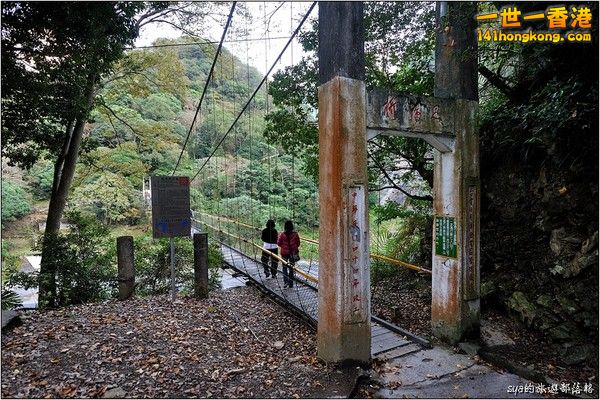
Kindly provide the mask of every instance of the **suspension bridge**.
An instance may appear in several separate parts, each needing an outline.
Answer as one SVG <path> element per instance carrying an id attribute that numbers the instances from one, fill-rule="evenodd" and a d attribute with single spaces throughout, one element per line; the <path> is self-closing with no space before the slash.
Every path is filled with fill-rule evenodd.
<path id="1" fill-rule="evenodd" d="M 232 269 L 243 275 L 265 292 L 278 299 L 281 303 L 294 311 L 311 325 L 316 327 L 318 319 L 318 261 L 313 259 L 301 260 L 294 265 L 289 266 L 295 271 L 293 277 L 294 285 L 289 288 L 284 287 L 283 274 L 281 267 L 289 262 L 278 255 L 267 251 L 251 239 L 261 233 L 260 228 L 226 218 L 203 213 L 199 215 L 196 212 L 192 222 L 193 231 L 199 232 L 208 230 L 213 238 L 218 241 L 226 264 Z M 371 333 L 373 339 L 371 349 L 373 358 L 392 349 L 398 351 L 401 347 L 403 355 L 430 346 L 428 341 L 382 319 L 372 316 Z M 262 252 L 267 252 L 278 261 L 279 268 L 275 277 L 266 275 L 261 259 Z M 318 246 L 318 242 L 311 239 L 301 239 L 304 244 Z"/>
<path id="2" fill-rule="evenodd" d="M 459 33 L 472 23 L 472 13 L 445 3 L 437 6 L 437 18 L 447 17 L 456 28 L 437 33 L 436 42 L 436 97 L 397 94 L 381 88 L 367 92 L 365 87 L 364 30 L 361 3 L 320 3 L 318 16 L 319 24 L 328 28 L 319 30 L 319 146 L 319 173 L 318 194 L 299 201 L 296 197 L 296 161 L 293 153 L 287 156 L 291 161 L 284 165 L 279 150 L 273 147 L 272 154 L 253 150 L 253 137 L 262 133 L 252 116 L 269 113 L 269 77 L 287 51 L 293 64 L 293 42 L 318 3 L 312 3 L 296 25 L 290 12 L 290 36 L 270 66 L 265 62 L 266 73 L 256 86 L 251 86 L 248 42 L 246 41 L 246 72 L 236 69 L 233 53 L 228 61 L 221 51 L 233 24 L 235 1 L 232 6 L 177 162 L 170 175 L 176 176 L 186 148 L 198 133 L 199 122 L 206 118 L 202 111 L 211 110 L 214 126 L 220 101 L 223 133 L 215 138 L 206 158 L 197 160 L 199 166 L 188 182 L 198 189 L 212 184 L 216 207 L 193 210 L 193 230 L 207 232 L 219 245 L 226 263 L 317 327 L 318 352 L 321 358 L 334 362 L 349 361 L 364 363 L 385 352 L 416 351 L 429 342 L 370 314 L 370 259 L 407 269 L 432 277 L 432 324 L 434 335 L 453 344 L 479 331 L 479 161 L 474 117 L 477 104 L 476 57 L 464 61 L 454 54 L 474 46 L 473 37 Z M 369 217 L 368 142 L 381 135 L 394 135 L 423 139 L 433 147 L 434 161 L 433 209 L 434 213 L 432 270 L 371 251 Z M 256 241 L 262 225 L 269 219 L 297 221 L 299 208 L 309 215 L 300 231 L 303 257 L 293 268 L 295 285 L 290 288 L 283 287 L 281 277 L 266 279 L 259 256 L 265 251 Z M 233 105 L 233 118 L 227 123 L 225 107 L 212 89 L 217 73 L 245 86 L 248 97 L 236 96 Z M 239 169 L 253 163 L 267 163 L 268 177 L 255 176 L 251 171 L 242 183 Z M 276 179 L 280 179 L 286 208 L 276 210 L 271 199 Z M 227 140 L 238 150 L 228 156 L 223 147 Z M 245 186 L 251 194 L 245 201 L 237 194 Z M 257 107 L 257 96 L 262 91 L 264 106 Z M 288 262 L 272 254 L 281 267 Z M 265 44 L 270 35 L 265 17 Z M 261 196 L 266 199 L 266 207 L 255 200 Z M 242 148 L 251 156 L 239 157 Z"/>

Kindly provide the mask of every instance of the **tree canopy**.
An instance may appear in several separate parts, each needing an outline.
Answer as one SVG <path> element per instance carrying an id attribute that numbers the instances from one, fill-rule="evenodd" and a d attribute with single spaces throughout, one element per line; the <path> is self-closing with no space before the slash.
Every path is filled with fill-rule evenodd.
<path id="1" fill-rule="evenodd" d="M 29 168 L 46 150 L 56 157 L 64 145 L 65 128 L 75 120 L 87 118 L 90 108 L 88 102 L 89 90 L 122 54 L 124 47 L 131 44 L 139 29 L 133 16 L 146 5 L 142 2 L 91 2 L 84 5 L 66 2 L 58 3 L 32 2 L 2 2 L 2 89 L 2 141 L 3 153 L 13 163 Z"/>
<path id="2" fill-rule="evenodd" d="M 365 32 L 366 84 L 368 88 L 383 87 L 402 92 L 429 95 L 433 94 L 433 73 L 432 60 L 434 44 L 434 3 L 408 2 L 365 2 Z M 265 137 L 283 146 L 285 150 L 299 155 L 305 162 L 306 171 L 316 178 L 318 171 L 317 93 L 318 79 L 318 61 L 317 57 L 318 37 L 318 21 L 313 20 L 310 28 L 301 34 L 300 41 L 307 55 L 297 63 L 274 75 L 269 91 L 276 107 L 266 118 Z M 400 154 L 410 163 L 410 169 L 395 170 L 406 181 L 412 179 L 422 179 L 430 185 L 433 181 L 430 148 L 425 142 L 406 138 L 381 137 L 374 140 L 369 150 L 372 170 L 372 190 L 391 186 L 404 191 L 402 180 L 392 179 L 390 174 L 379 181 L 377 174 L 394 171 L 397 158 Z M 421 193 L 407 193 L 421 199 Z"/>
<path id="3" fill-rule="evenodd" d="M 148 4 L 135 2 L 90 2 L 83 7 L 81 3 L 2 2 L 2 79 L 3 85 L 2 108 L 2 153 L 10 162 L 28 168 L 45 153 L 55 160 L 53 180 L 42 257 L 40 288 L 40 304 L 53 305 L 56 298 L 56 266 L 50 258 L 51 246 L 58 231 L 77 162 L 83 133 L 94 103 L 97 89 L 103 75 L 111 71 L 113 64 L 122 56 L 125 46 L 132 44 L 139 31 L 139 21 L 134 17 Z M 164 8 L 164 4 L 158 3 L 151 8 L 157 9 Z"/>

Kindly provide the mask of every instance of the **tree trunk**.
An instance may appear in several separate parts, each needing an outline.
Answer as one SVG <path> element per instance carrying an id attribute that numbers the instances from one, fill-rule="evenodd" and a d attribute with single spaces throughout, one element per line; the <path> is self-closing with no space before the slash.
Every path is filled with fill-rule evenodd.
<path id="1" fill-rule="evenodd" d="M 51 308 L 56 306 L 56 264 L 50 261 L 53 239 L 58 234 L 67 198 L 72 181 L 74 175 L 84 128 L 89 112 L 93 106 L 95 76 L 90 76 L 86 90 L 86 97 L 85 112 L 66 127 L 63 151 L 58 157 L 55 163 L 54 180 L 42 246 L 42 257 L 40 271 L 38 302 L 39 308 Z"/>

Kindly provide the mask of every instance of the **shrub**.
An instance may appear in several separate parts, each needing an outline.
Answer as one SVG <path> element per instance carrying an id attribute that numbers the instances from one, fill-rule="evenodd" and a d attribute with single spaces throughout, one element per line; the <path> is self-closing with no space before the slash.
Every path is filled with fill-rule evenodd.
<path id="1" fill-rule="evenodd" d="M 209 242 L 208 255 L 209 279 L 209 289 L 212 290 L 221 287 L 221 276 L 219 271 L 222 266 L 224 262 L 223 256 L 217 244 Z"/>
<path id="2" fill-rule="evenodd" d="M 76 212 L 67 214 L 67 220 L 71 225 L 69 232 L 45 237 L 50 249 L 48 262 L 56 269 L 57 300 L 55 305 L 63 306 L 101 300 L 116 297 L 118 284 L 117 277 L 116 252 L 115 240 L 109 234 L 107 227 L 98 223 L 94 217 Z M 170 292 L 170 245 L 168 239 L 154 239 L 149 235 L 134 238 L 134 252 L 136 275 L 136 293 L 142 295 L 164 294 Z M 193 242 L 187 238 L 176 238 L 176 284 L 182 294 L 193 293 L 194 274 L 193 263 Z M 219 270 L 223 262 L 222 255 L 217 246 L 210 242 L 208 254 L 209 274 L 209 290 L 220 287 L 220 277 Z M 14 271 L 8 278 L 7 287 L 21 286 L 26 289 L 37 286 L 41 276 Z M 4 247 L 3 253 L 8 250 Z"/>
<path id="3" fill-rule="evenodd" d="M 3 239 L 1 242 L 1 252 L 2 272 L 2 276 L 3 280 L 18 270 L 19 266 L 19 257 L 15 255 L 10 252 L 11 248 L 11 244 Z"/>
<path id="4" fill-rule="evenodd" d="M 1 192 L 2 196 L 2 202 L 1 209 L 2 213 L 1 220 L 2 224 L 8 221 L 12 221 L 21 216 L 25 215 L 31 210 L 31 206 L 27 199 L 27 194 L 23 188 L 9 181 L 1 180 L 2 186 Z"/>
<path id="5" fill-rule="evenodd" d="M 168 239 L 153 239 L 150 235 L 139 237 L 134 240 L 135 251 L 134 255 L 136 268 L 136 293 L 143 295 L 167 294 L 171 289 L 170 273 L 170 244 Z M 180 293 L 185 294 L 192 293 L 194 288 L 193 243 L 189 238 L 177 238 L 175 255 L 176 263 L 176 285 Z M 222 263 L 222 256 L 218 248 L 210 243 L 208 254 L 209 278 L 209 288 L 214 289 L 220 286 L 219 269 Z"/>
<path id="6" fill-rule="evenodd" d="M 51 194 L 54 175 L 54 166 L 52 162 L 48 160 L 40 160 L 27 172 L 26 179 L 28 180 L 29 186 L 34 196 L 40 200 L 49 199 Z"/>
<path id="7" fill-rule="evenodd" d="M 117 174 L 110 172 L 104 172 L 98 175 L 94 181 L 87 183 L 76 188 L 73 193 L 73 203 L 78 209 L 95 216 L 98 220 L 107 224 L 124 223 L 128 223 L 132 224 L 138 221 L 140 216 L 141 202 L 141 193 L 135 189 L 127 179 Z"/>
<path id="8" fill-rule="evenodd" d="M 385 255 L 409 262 L 420 262 L 429 257 L 429 254 L 424 254 L 426 236 L 425 232 L 431 229 L 431 204 L 425 201 L 408 199 L 404 206 L 389 201 L 383 205 L 374 207 L 374 222 L 371 227 L 375 247 Z"/>
<path id="9" fill-rule="evenodd" d="M 50 263 L 56 271 L 57 305 L 62 306 L 106 299 L 114 295 L 116 288 L 116 269 L 113 262 L 116 250 L 108 234 L 108 229 L 97 222 L 95 218 L 83 215 L 77 212 L 71 212 L 65 216 L 70 225 L 69 233 L 60 233 L 56 235 L 47 236 L 43 239 L 50 248 L 46 262 Z"/>
<path id="10" fill-rule="evenodd" d="M 19 296 L 13 291 L 4 287 L 2 290 L 1 307 L 2 310 L 7 310 L 14 309 L 22 307 L 22 303 Z"/>

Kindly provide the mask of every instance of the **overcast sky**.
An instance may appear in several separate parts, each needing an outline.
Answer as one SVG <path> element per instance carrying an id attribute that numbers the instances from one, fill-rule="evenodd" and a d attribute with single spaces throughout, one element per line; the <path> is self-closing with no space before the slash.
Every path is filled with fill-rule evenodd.
<path id="1" fill-rule="evenodd" d="M 223 45 L 241 60 L 255 67 L 263 74 L 268 70 L 310 6 L 311 2 L 250 2 L 245 3 L 253 19 L 250 23 L 234 16 L 226 40 L 239 39 L 244 38 L 246 29 L 249 30 L 248 37 L 255 40 L 247 42 L 227 42 Z M 169 25 L 163 23 L 144 26 L 135 44 L 137 46 L 151 45 L 154 40 L 161 37 L 173 39 L 180 37 L 182 33 Z M 276 67 L 273 72 L 298 61 L 303 53 L 298 41 L 294 40 Z M 207 21 L 205 39 L 219 41 L 222 33 L 226 18 L 219 18 L 223 21 Z M 265 23 L 265 14 L 268 16 L 272 14 L 268 27 L 268 33 Z M 317 15 L 318 6 L 312 10 L 312 17 Z M 271 39 L 263 40 L 267 37 Z"/>

